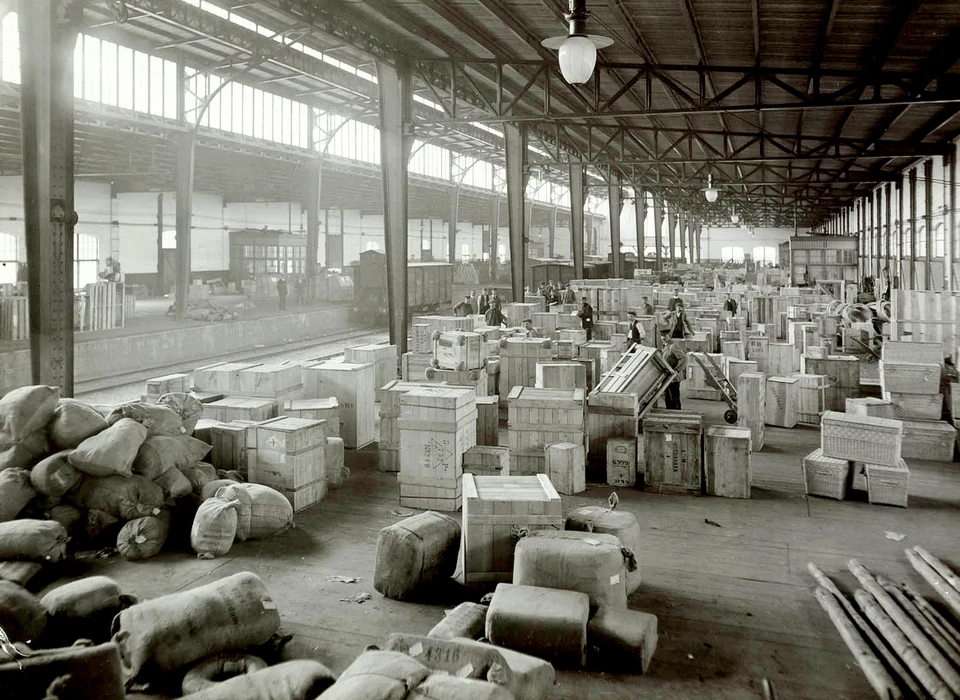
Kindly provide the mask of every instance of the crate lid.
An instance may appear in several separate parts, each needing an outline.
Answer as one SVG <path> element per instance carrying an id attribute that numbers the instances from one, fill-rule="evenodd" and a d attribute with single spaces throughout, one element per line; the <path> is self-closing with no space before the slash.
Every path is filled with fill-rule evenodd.
<path id="1" fill-rule="evenodd" d="M 272 431 L 287 432 L 293 432 L 305 429 L 321 426 L 327 422 L 326 419 L 306 419 L 294 417 L 282 417 L 261 426 L 258 428 Z"/>
<path id="2" fill-rule="evenodd" d="M 226 407 L 249 408 L 254 408 L 272 405 L 276 405 L 276 400 L 267 398 L 233 396 L 224 398 L 207 405 L 214 407 Z"/>
<path id="3" fill-rule="evenodd" d="M 571 402 L 583 404 L 585 400 L 585 392 L 583 388 L 569 389 L 548 389 L 528 387 L 514 387 L 509 394 L 510 404 L 522 406 L 569 407 Z"/>
<path id="4" fill-rule="evenodd" d="M 327 410 L 339 408 L 339 402 L 337 397 L 329 397 L 327 398 L 316 398 L 292 400 L 290 403 L 290 410 Z"/>
<path id="5" fill-rule="evenodd" d="M 728 438 L 739 439 L 751 439 L 751 429 L 744 427 L 739 427 L 718 425 L 708 426 L 706 433 L 708 437 Z"/>
<path id="6" fill-rule="evenodd" d="M 560 497 L 549 478 L 544 473 L 531 476 L 488 476 L 469 474 L 464 474 L 462 479 L 463 483 L 463 499 L 491 501 L 520 502 L 526 502 L 535 501 L 540 502 L 561 501 Z"/>
<path id="7" fill-rule="evenodd" d="M 463 408 L 475 403 L 475 390 L 467 388 L 441 387 L 428 387 L 420 386 L 403 394 L 400 400 L 402 406 L 414 406 L 430 408 L 455 409 Z"/>
<path id="8" fill-rule="evenodd" d="M 372 368 L 374 364 L 368 363 L 351 363 L 341 359 L 335 359 L 312 365 L 306 369 L 329 371 L 354 372 L 364 370 L 368 368 Z"/>
<path id="9" fill-rule="evenodd" d="M 833 411 L 827 411 L 822 414 L 821 424 L 830 423 L 830 422 L 839 423 L 855 424 L 867 427 L 881 427 L 900 431 L 903 427 L 903 421 L 876 417 L 861 416 Z"/>
<path id="10" fill-rule="evenodd" d="M 909 476 L 909 469 L 905 461 L 901 458 L 896 466 L 879 465 L 871 464 L 866 464 L 865 468 L 867 476 L 874 475 L 885 475 L 896 474 L 904 476 Z"/>
<path id="11" fill-rule="evenodd" d="M 799 378 L 796 376 L 773 376 L 767 378 L 767 382 L 771 382 L 780 383 L 790 384 L 799 383 Z"/>

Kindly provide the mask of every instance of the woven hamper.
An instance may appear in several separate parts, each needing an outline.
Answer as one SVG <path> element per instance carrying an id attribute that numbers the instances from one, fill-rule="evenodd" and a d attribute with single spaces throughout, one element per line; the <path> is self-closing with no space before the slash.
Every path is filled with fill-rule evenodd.
<path id="1" fill-rule="evenodd" d="M 843 500 L 845 499 L 850 470 L 850 461 L 826 457 L 821 449 L 817 449 L 806 456 L 802 460 L 802 465 L 807 494 Z"/>
<path id="2" fill-rule="evenodd" d="M 822 451 L 825 456 L 839 459 L 891 466 L 895 466 L 899 463 L 901 455 L 902 427 L 901 421 L 852 415 L 828 410 L 822 415 L 821 424 Z"/>
<path id="3" fill-rule="evenodd" d="M 904 461 L 900 459 L 900 464 L 896 467 L 891 467 L 871 464 L 866 466 L 866 475 L 868 499 L 871 504 L 883 504 L 907 507 L 908 499 L 908 492 L 909 470 Z"/>

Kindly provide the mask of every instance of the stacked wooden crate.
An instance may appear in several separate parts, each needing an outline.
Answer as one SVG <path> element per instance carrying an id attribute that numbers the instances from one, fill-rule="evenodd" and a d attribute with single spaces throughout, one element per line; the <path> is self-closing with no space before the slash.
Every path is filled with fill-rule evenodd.
<path id="1" fill-rule="evenodd" d="M 550 361 L 552 357 L 551 341 L 543 339 L 507 338 L 500 341 L 500 368 L 499 393 L 501 400 L 501 407 L 505 408 L 507 404 L 507 398 L 514 387 L 535 387 L 537 364 Z"/>
<path id="2" fill-rule="evenodd" d="M 563 442 L 585 445 L 586 399 L 584 389 L 540 389 L 528 387 L 514 387 L 508 397 L 508 411 L 509 445 L 512 457 L 511 470 L 514 475 L 525 475 L 545 473 L 545 448 L 549 445 Z"/>
<path id="3" fill-rule="evenodd" d="M 768 358 L 767 365 L 769 374 L 777 376 L 787 376 L 796 373 L 800 370 L 799 361 L 799 354 L 794 345 L 790 344 L 776 343 L 770 343 L 768 346 Z"/>
<path id="4" fill-rule="evenodd" d="M 465 452 L 462 459 L 462 465 L 463 473 L 481 476 L 510 476 L 510 448 L 503 447 L 476 445 Z"/>
<path id="5" fill-rule="evenodd" d="M 499 396 L 495 394 L 476 398 L 477 414 L 477 445 L 484 446 L 499 446 Z"/>
<path id="6" fill-rule="evenodd" d="M 262 421 L 278 417 L 278 405 L 277 400 L 266 398 L 231 396 L 204 405 L 204 417 L 226 423 L 239 420 Z"/>
<path id="7" fill-rule="evenodd" d="M 189 393 L 191 389 L 191 375 L 184 373 L 182 374 L 173 374 L 146 380 L 145 387 L 145 392 L 141 399 L 145 402 L 154 403 L 162 396 L 169 393 Z"/>
<path id="8" fill-rule="evenodd" d="M 689 411 L 661 410 L 650 410 L 643 420 L 644 462 L 644 490 L 662 493 L 698 494 L 702 492 L 703 438 L 703 418 L 701 414 Z"/>
<path id="9" fill-rule="evenodd" d="M 256 432 L 255 427 L 249 437 L 250 424 L 230 423 L 218 423 L 210 427 L 210 438 L 209 443 L 212 447 L 207 459 L 215 468 L 228 471 L 233 469 L 247 478 L 250 468 L 255 464 L 256 448 Z"/>
<path id="10" fill-rule="evenodd" d="M 751 466 L 751 431 L 747 428 L 715 425 L 707 429 L 704 446 L 705 492 L 710 495 L 733 498 L 750 498 L 752 477 Z"/>
<path id="11" fill-rule="evenodd" d="M 736 386 L 738 379 L 742 374 L 749 373 L 758 373 L 758 364 L 754 361 L 742 360 L 726 356 L 722 357 L 722 366 L 723 372 L 731 385 Z"/>
<path id="12" fill-rule="evenodd" d="M 580 347 L 587 342 L 586 337 L 586 331 L 579 329 L 563 329 L 557 331 L 558 340 L 556 344 L 557 356 L 561 359 L 571 359 L 579 356 L 579 351 Z"/>
<path id="13" fill-rule="evenodd" d="M 768 360 L 770 339 L 767 335 L 760 334 L 748 336 L 747 343 L 747 352 L 746 359 L 757 363 L 757 367 L 758 371 L 768 373 Z"/>
<path id="14" fill-rule="evenodd" d="M 689 398 L 694 399 L 720 401 L 721 397 L 720 391 L 708 384 L 704 370 L 694 357 L 698 357 L 705 367 L 711 367 L 706 353 L 687 353 L 687 378 L 686 393 Z M 722 363 L 722 354 L 709 354 L 709 358 L 719 365 Z"/>
<path id="15" fill-rule="evenodd" d="M 239 371 L 237 375 L 240 396 L 268 398 L 275 400 L 278 406 L 278 410 L 283 411 L 290 401 L 303 398 L 303 387 L 301 365 L 291 363 L 279 363 L 277 364 L 262 364 Z"/>
<path id="16" fill-rule="evenodd" d="M 892 402 L 874 397 L 863 397 L 865 398 L 847 399 L 845 406 L 845 412 L 849 414 L 863 416 L 893 419 L 897 419 Z"/>
<path id="17" fill-rule="evenodd" d="M 327 490 L 327 479 L 325 467 L 326 421 L 284 417 L 256 427 L 257 442 L 255 463 L 250 466 L 249 477 L 250 482 L 266 485 L 280 492 L 289 500 L 295 511 L 300 511 L 322 500 Z"/>
<path id="18" fill-rule="evenodd" d="M 768 425 L 787 428 L 794 428 L 798 422 L 799 398 L 799 379 L 795 376 L 789 377 L 770 377 L 766 378 L 765 415 L 765 423 Z"/>
<path id="19" fill-rule="evenodd" d="M 327 431 L 328 437 L 340 437 L 340 428 L 341 424 L 339 400 L 335 397 L 303 399 L 291 401 L 284 410 L 284 416 L 327 421 Z"/>
<path id="20" fill-rule="evenodd" d="M 824 359 L 816 359 L 805 355 L 803 374 L 825 375 L 829 384 L 825 392 L 825 410 L 841 412 L 845 410 L 845 403 L 847 398 L 858 398 L 860 393 L 860 364 L 858 358 L 850 355 L 831 355 Z"/>
<path id="21" fill-rule="evenodd" d="M 939 343 L 905 342 L 889 341 L 884 343 L 881 360 L 879 364 L 881 384 L 884 398 L 893 403 L 896 418 L 904 420 L 917 420 L 940 421 L 943 410 L 943 396 L 940 389 L 941 367 L 944 353 Z"/>
<path id="22" fill-rule="evenodd" d="M 478 397 L 488 395 L 490 390 L 490 383 L 486 368 L 463 370 L 438 369 L 433 367 L 428 367 L 424 372 L 423 378 L 414 380 L 431 384 L 440 384 L 468 388 L 474 391 Z"/>
<path id="23" fill-rule="evenodd" d="M 412 325 L 417 326 L 421 326 L 425 325 L 429 327 L 429 336 L 431 344 L 434 332 L 453 331 L 474 331 L 474 322 L 471 316 L 465 317 L 434 315 L 425 315 L 423 316 L 415 316 L 412 321 Z"/>
<path id="24" fill-rule="evenodd" d="M 340 361 L 329 361 L 320 364 L 304 367 L 302 371 L 305 398 L 320 398 L 335 396 L 339 399 L 341 428 L 340 435 L 346 447 L 358 449 L 370 444 L 376 439 L 375 430 L 375 381 L 376 371 L 374 365 L 351 363 Z"/>
<path id="25" fill-rule="evenodd" d="M 382 389 L 387 383 L 397 379 L 399 358 L 397 346 L 388 344 L 370 344 L 345 349 L 344 361 L 355 364 L 374 364 L 375 371 L 376 402 L 380 402 Z"/>
<path id="26" fill-rule="evenodd" d="M 536 364 L 536 375 L 535 388 L 562 389 L 573 389 L 578 388 L 586 390 L 586 366 L 576 362 L 546 362 Z"/>
<path id="27" fill-rule="evenodd" d="M 511 303 L 503 305 L 503 313 L 507 321 L 508 325 L 516 327 L 521 325 L 524 320 L 528 319 L 532 319 L 532 315 L 542 310 L 540 304 L 532 303 Z"/>
<path id="28" fill-rule="evenodd" d="M 739 375 L 736 385 L 737 399 L 738 426 L 750 428 L 752 439 L 752 448 L 755 452 L 763 450 L 766 413 L 765 404 L 766 400 L 765 377 L 762 373 L 751 372 Z"/>
<path id="29" fill-rule="evenodd" d="M 29 339 L 29 298 L 25 296 L 1 296 L 0 301 L 0 340 L 7 340 L 12 341 Z"/>
<path id="30" fill-rule="evenodd" d="M 827 375 L 805 374 L 796 374 L 799 384 L 798 393 L 798 411 L 797 418 L 799 424 L 816 426 L 820 426 L 821 416 L 825 410 L 826 394 L 829 381 Z"/>
<path id="31" fill-rule="evenodd" d="M 400 471 L 398 475 L 401 506 L 443 511 L 458 511 L 461 505 L 461 483 L 463 454 L 476 444 L 476 406 L 474 393 L 468 389 L 431 387 L 421 387 L 402 394 L 400 398 L 400 417 L 397 422 L 400 432 Z"/>
<path id="32" fill-rule="evenodd" d="M 237 395 L 241 393 L 239 372 L 255 367 L 260 363 L 227 362 L 229 363 L 219 363 L 194 370 L 193 375 L 193 388 L 200 392 L 219 393 L 225 395 Z"/>
<path id="33" fill-rule="evenodd" d="M 429 385 L 422 383 L 394 380 L 383 387 L 380 406 L 380 428 L 378 445 L 379 471 L 393 473 L 400 471 L 400 460 L 401 438 L 398 423 L 401 411 L 400 397 L 407 392 Z"/>
<path id="34" fill-rule="evenodd" d="M 512 582 L 515 544 L 520 538 L 538 530 L 563 530 L 564 523 L 561 498 L 546 475 L 497 477 L 465 474 L 463 478 L 463 499 L 461 560 L 458 568 L 467 587 L 493 588 L 499 582 Z"/>

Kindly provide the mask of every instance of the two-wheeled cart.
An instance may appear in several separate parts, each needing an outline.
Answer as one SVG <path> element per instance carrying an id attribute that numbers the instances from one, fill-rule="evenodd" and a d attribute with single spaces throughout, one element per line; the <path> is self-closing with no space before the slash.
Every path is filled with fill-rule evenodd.
<path id="1" fill-rule="evenodd" d="M 712 357 L 708 354 L 696 353 L 690 354 L 703 371 L 706 383 L 712 388 L 716 389 L 729 407 L 724 413 L 724 420 L 729 424 L 736 424 L 738 419 L 737 404 L 737 390 L 728 379 Z"/>

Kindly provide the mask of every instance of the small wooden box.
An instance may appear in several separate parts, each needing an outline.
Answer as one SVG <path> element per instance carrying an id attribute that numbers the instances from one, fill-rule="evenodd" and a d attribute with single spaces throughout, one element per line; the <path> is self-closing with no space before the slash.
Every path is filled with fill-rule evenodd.
<path id="1" fill-rule="evenodd" d="M 606 456 L 606 483 L 611 486 L 626 486 L 635 487 L 637 479 L 637 440 L 633 438 L 615 438 L 607 439 Z"/>
<path id="2" fill-rule="evenodd" d="M 260 363 L 220 363 L 196 369 L 193 374 L 193 389 L 201 392 L 222 393 L 227 395 L 234 394 L 241 394 L 240 380 L 239 373 L 257 366 Z"/>
<path id="3" fill-rule="evenodd" d="M 300 365 L 264 364 L 240 371 L 237 375 L 240 389 L 239 393 L 245 396 L 257 397 L 274 398 L 287 393 L 292 389 L 302 385 L 301 369 Z"/>
<path id="4" fill-rule="evenodd" d="M 434 358 L 438 367 L 442 369 L 466 371 L 477 369 L 483 366 L 482 340 L 480 334 L 469 332 L 440 332 L 434 343 Z"/>
<path id="5" fill-rule="evenodd" d="M 512 581 L 515 545 L 520 537 L 537 530 L 563 530 L 562 500 L 547 475 L 496 477 L 487 477 L 464 474 L 463 479 L 462 547 L 461 552 L 464 583 L 469 586 L 493 587 L 496 583 Z"/>
<path id="6" fill-rule="evenodd" d="M 881 360 L 879 364 L 882 391 L 903 393 L 936 395 L 940 393 L 940 380 L 941 368 L 939 363 L 923 364 L 918 363 L 896 362 Z"/>
<path id="7" fill-rule="evenodd" d="M 804 374 L 825 374 L 828 378 L 829 386 L 850 389 L 860 389 L 860 364 L 858 358 L 850 355 L 830 355 L 824 361 L 812 358 L 805 358 Z M 842 403 L 839 408 L 845 408 Z"/>
<path id="8" fill-rule="evenodd" d="M 204 415 L 209 418 L 227 423 L 237 420 L 264 421 L 278 416 L 278 405 L 276 400 L 265 398 L 234 396 L 204 405 Z"/>
<path id="9" fill-rule="evenodd" d="M 324 396 L 335 396 L 339 399 L 341 428 L 340 436 L 344 441 L 346 447 L 360 449 L 376 440 L 375 427 L 375 387 L 376 370 L 374 365 L 331 361 L 303 368 L 304 386 L 312 385 L 323 387 Z M 320 398 L 308 395 L 304 398 Z"/>
<path id="10" fill-rule="evenodd" d="M 795 377 L 769 377 L 766 381 L 765 412 L 765 423 L 769 425 L 787 428 L 794 428 L 798 422 L 799 392 L 799 380 Z"/>
<path id="11" fill-rule="evenodd" d="M 645 469 L 644 490 L 656 492 L 701 494 L 702 487 L 703 417 L 683 411 L 662 410 L 647 415 L 643 422 Z"/>
<path id="12" fill-rule="evenodd" d="M 569 362 L 565 363 L 559 362 L 551 362 L 547 363 L 537 363 L 536 368 L 536 377 L 535 388 L 548 389 L 573 389 L 578 388 L 586 390 L 586 368 L 582 363 Z"/>
<path id="13" fill-rule="evenodd" d="M 556 443 L 545 447 L 545 472 L 559 493 L 569 495 L 583 492 L 586 488 L 585 461 L 585 452 L 583 444 L 565 443 Z"/>
<path id="14" fill-rule="evenodd" d="M 764 335 L 753 335 L 748 338 L 747 343 L 747 354 L 746 359 L 757 362 L 758 371 L 764 372 L 768 372 L 768 361 L 770 338 Z"/>
<path id="15" fill-rule="evenodd" d="M 340 437 L 339 400 L 335 397 L 328 398 L 292 400 L 284 410 L 284 414 L 289 417 L 316 420 L 326 420 L 327 435 L 331 437 Z"/>
<path id="16" fill-rule="evenodd" d="M 864 398 L 848 398 L 845 403 L 846 413 L 853 415 L 891 419 L 897 418 L 894 412 L 894 405 L 891 401 L 879 399 L 872 397 Z"/>
<path id="17" fill-rule="evenodd" d="M 159 396 L 169 393 L 187 393 L 190 391 L 191 377 L 189 374 L 173 374 L 146 380 L 145 394 Z"/>
<path id="18" fill-rule="evenodd" d="M 492 396 L 478 397 L 476 401 L 477 413 L 477 444 L 481 446 L 499 446 L 499 396 Z"/>
<path id="19" fill-rule="evenodd" d="M 510 449 L 505 447 L 483 446 L 477 445 L 467 450 L 463 456 L 463 472 L 481 476 L 510 476 Z"/>
<path id="20" fill-rule="evenodd" d="M 706 493 L 710 495 L 733 498 L 751 498 L 751 431 L 747 428 L 719 426 L 709 426 L 706 433 L 704 451 L 705 455 L 704 460 L 706 483 Z"/>

